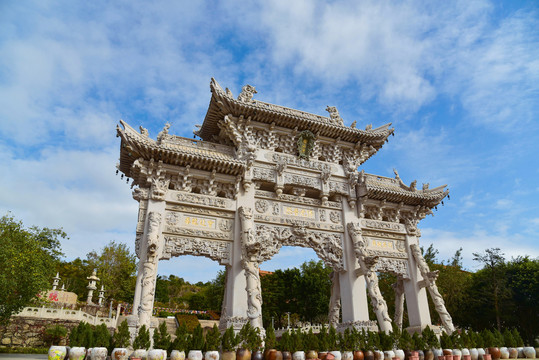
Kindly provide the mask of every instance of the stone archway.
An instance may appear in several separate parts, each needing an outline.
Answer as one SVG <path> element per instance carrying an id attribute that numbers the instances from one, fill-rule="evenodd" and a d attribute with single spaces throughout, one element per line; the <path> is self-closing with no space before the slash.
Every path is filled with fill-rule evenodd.
<path id="1" fill-rule="evenodd" d="M 425 183 L 422 189 L 416 189 L 416 181 L 406 186 L 395 171 L 395 179 L 358 172 L 358 168 L 381 148 L 393 131 L 389 124 L 374 129 L 368 126 L 365 130 L 345 125 L 336 108 L 328 106 L 329 118 L 254 100 L 254 88 L 246 85 L 238 98 L 233 98 L 230 90 L 223 90 L 213 78 L 210 85 L 212 95 L 204 123 L 195 133 L 202 141 L 170 135 L 168 123 L 153 141 L 144 127 L 138 132 L 123 121 L 117 131 L 121 141 L 119 170 L 132 179 L 133 197 L 140 203 L 137 230 L 137 254 L 140 259 L 134 303 L 139 309 L 131 324 L 150 326 L 158 261 L 172 256 L 188 254 L 208 257 L 227 267 L 227 282 L 221 327 L 240 327 L 247 321 L 262 330 L 261 312 L 262 302 L 258 268 L 261 262 L 270 258 L 284 245 L 310 247 L 334 272 L 330 319 L 338 323 L 338 306 L 343 311 L 339 328 L 352 326 L 372 328 L 377 324 L 368 319 L 367 291 L 375 308 L 380 329 L 387 332 L 392 328 L 386 305 L 377 285 L 377 271 L 390 271 L 400 275 L 397 289 L 400 304 L 405 294 L 412 331 L 420 330 L 431 323 L 425 289 L 431 293 L 448 333 L 454 329 L 435 284 L 436 274 L 430 271 L 417 251 L 420 233 L 417 225 L 448 193 L 444 186 L 431 189 Z"/>

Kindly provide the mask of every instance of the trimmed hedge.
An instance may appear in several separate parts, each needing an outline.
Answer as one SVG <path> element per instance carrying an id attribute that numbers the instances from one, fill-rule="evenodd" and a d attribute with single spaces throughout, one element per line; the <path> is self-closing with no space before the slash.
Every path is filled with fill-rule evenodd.
<path id="1" fill-rule="evenodd" d="M 196 315 L 192 315 L 176 313 L 175 315 L 179 325 L 184 324 L 185 324 L 189 333 L 193 333 L 194 329 L 200 324 Z"/>

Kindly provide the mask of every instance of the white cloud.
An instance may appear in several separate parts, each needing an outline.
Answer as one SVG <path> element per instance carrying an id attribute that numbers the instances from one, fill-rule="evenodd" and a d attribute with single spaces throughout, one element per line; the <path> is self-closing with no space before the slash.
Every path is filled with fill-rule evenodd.
<path id="1" fill-rule="evenodd" d="M 324 85 L 330 92 L 352 83 L 359 85 L 359 99 L 364 100 L 375 98 L 384 105 L 392 107 L 392 112 L 413 111 L 441 96 L 448 96 L 458 99 L 474 123 L 504 130 L 510 129 L 518 123 L 531 123 L 538 110 L 539 50 L 537 35 L 539 27 L 537 12 L 524 10 L 512 14 L 498 22 L 493 4 L 487 1 L 458 1 L 435 6 L 425 3 L 399 3 L 380 1 L 314 3 L 307 1 L 296 1 L 292 4 L 285 0 L 267 2 L 260 8 L 249 8 L 261 14 L 263 27 L 272 39 L 270 47 L 273 61 L 280 67 L 293 66 L 297 76 L 322 78 Z M 258 16 L 251 16 L 245 27 L 259 29 Z"/>
<path id="2" fill-rule="evenodd" d="M 453 231 L 446 231 L 438 229 L 428 228 L 422 228 L 421 245 L 425 248 L 432 243 L 435 248 L 439 250 L 438 260 L 443 260 L 447 262 L 455 253 L 459 248 L 463 248 L 462 256 L 464 268 L 474 271 L 482 267 L 482 266 L 473 260 L 473 253 L 480 253 L 490 248 L 500 248 L 507 261 L 514 257 L 528 255 L 534 258 L 539 256 L 539 249 L 531 244 L 523 243 L 521 235 L 513 234 L 510 238 L 502 234 L 494 234 L 482 229 L 477 229 L 468 233 Z"/>

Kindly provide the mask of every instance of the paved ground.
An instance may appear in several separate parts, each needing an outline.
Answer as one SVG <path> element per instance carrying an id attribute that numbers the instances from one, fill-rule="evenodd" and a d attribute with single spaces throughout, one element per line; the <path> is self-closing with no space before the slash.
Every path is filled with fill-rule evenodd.
<path id="1" fill-rule="evenodd" d="M 0 359 L 16 359 L 35 360 L 48 359 L 48 355 L 46 354 L 8 354 L 0 353 Z"/>

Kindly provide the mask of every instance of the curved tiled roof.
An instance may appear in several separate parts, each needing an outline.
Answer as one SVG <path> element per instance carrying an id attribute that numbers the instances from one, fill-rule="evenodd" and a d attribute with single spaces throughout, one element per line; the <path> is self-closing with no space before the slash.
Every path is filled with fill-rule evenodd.
<path id="1" fill-rule="evenodd" d="M 143 134 L 138 132 L 121 119 L 120 122 L 123 128 L 117 126 L 117 134 L 121 139 L 120 163 L 119 170 L 129 177 L 137 176 L 131 173 L 131 168 L 134 161 L 140 158 L 147 160 L 153 159 L 157 161 L 161 160 L 166 164 L 178 165 L 183 166 L 190 165 L 191 168 L 205 170 L 216 170 L 222 173 L 236 175 L 242 173 L 245 166 L 244 162 L 235 158 L 235 150 L 229 146 L 199 141 L 172 135 L 165 135 L 161 141 L 156 141 Z"/>
<path id="2" fill-rule="evenodd" d="M 362 195 L 367 195 L 368 199 L 383 200 L 398 203 L 402 202 L 407 205 L 415 206 L 420 205 L 426 206 L 432 208 L 440 203 L 448 194 L 449 190 L 445 189 L 447 185 L 443 185 L 432 189 L 415 189 L 415 181 L 412 186 L 405 185 L 400 178 L 391 178 L 362 173 L 359 183 L 363 191 Z"/>
<path id="3" fill-rule="evenodd" d="M 330 118 L 256 100 L 244 101 L 233 98 L 231 94 L 224 91 L 216 81 L 212 78 L 210 85 L 212 95 L 207 113 L 202 126 L 196 133 L 204 140 L 213 140 L 213 136 L 219 134 L 218 122 L 228 115 L 250 117 L 254 121 L 265 123 L 274 123 L 278 126 L 293 129 L 297 127 L 301 130 L 308 129 L 319 135 L 354 143 L 360 142 L 372 145 L 378 149 L 383 145 L 387 138 L 394 130 L 390 123 L 375 129 L 364 130 L 337 124 Z"/>

